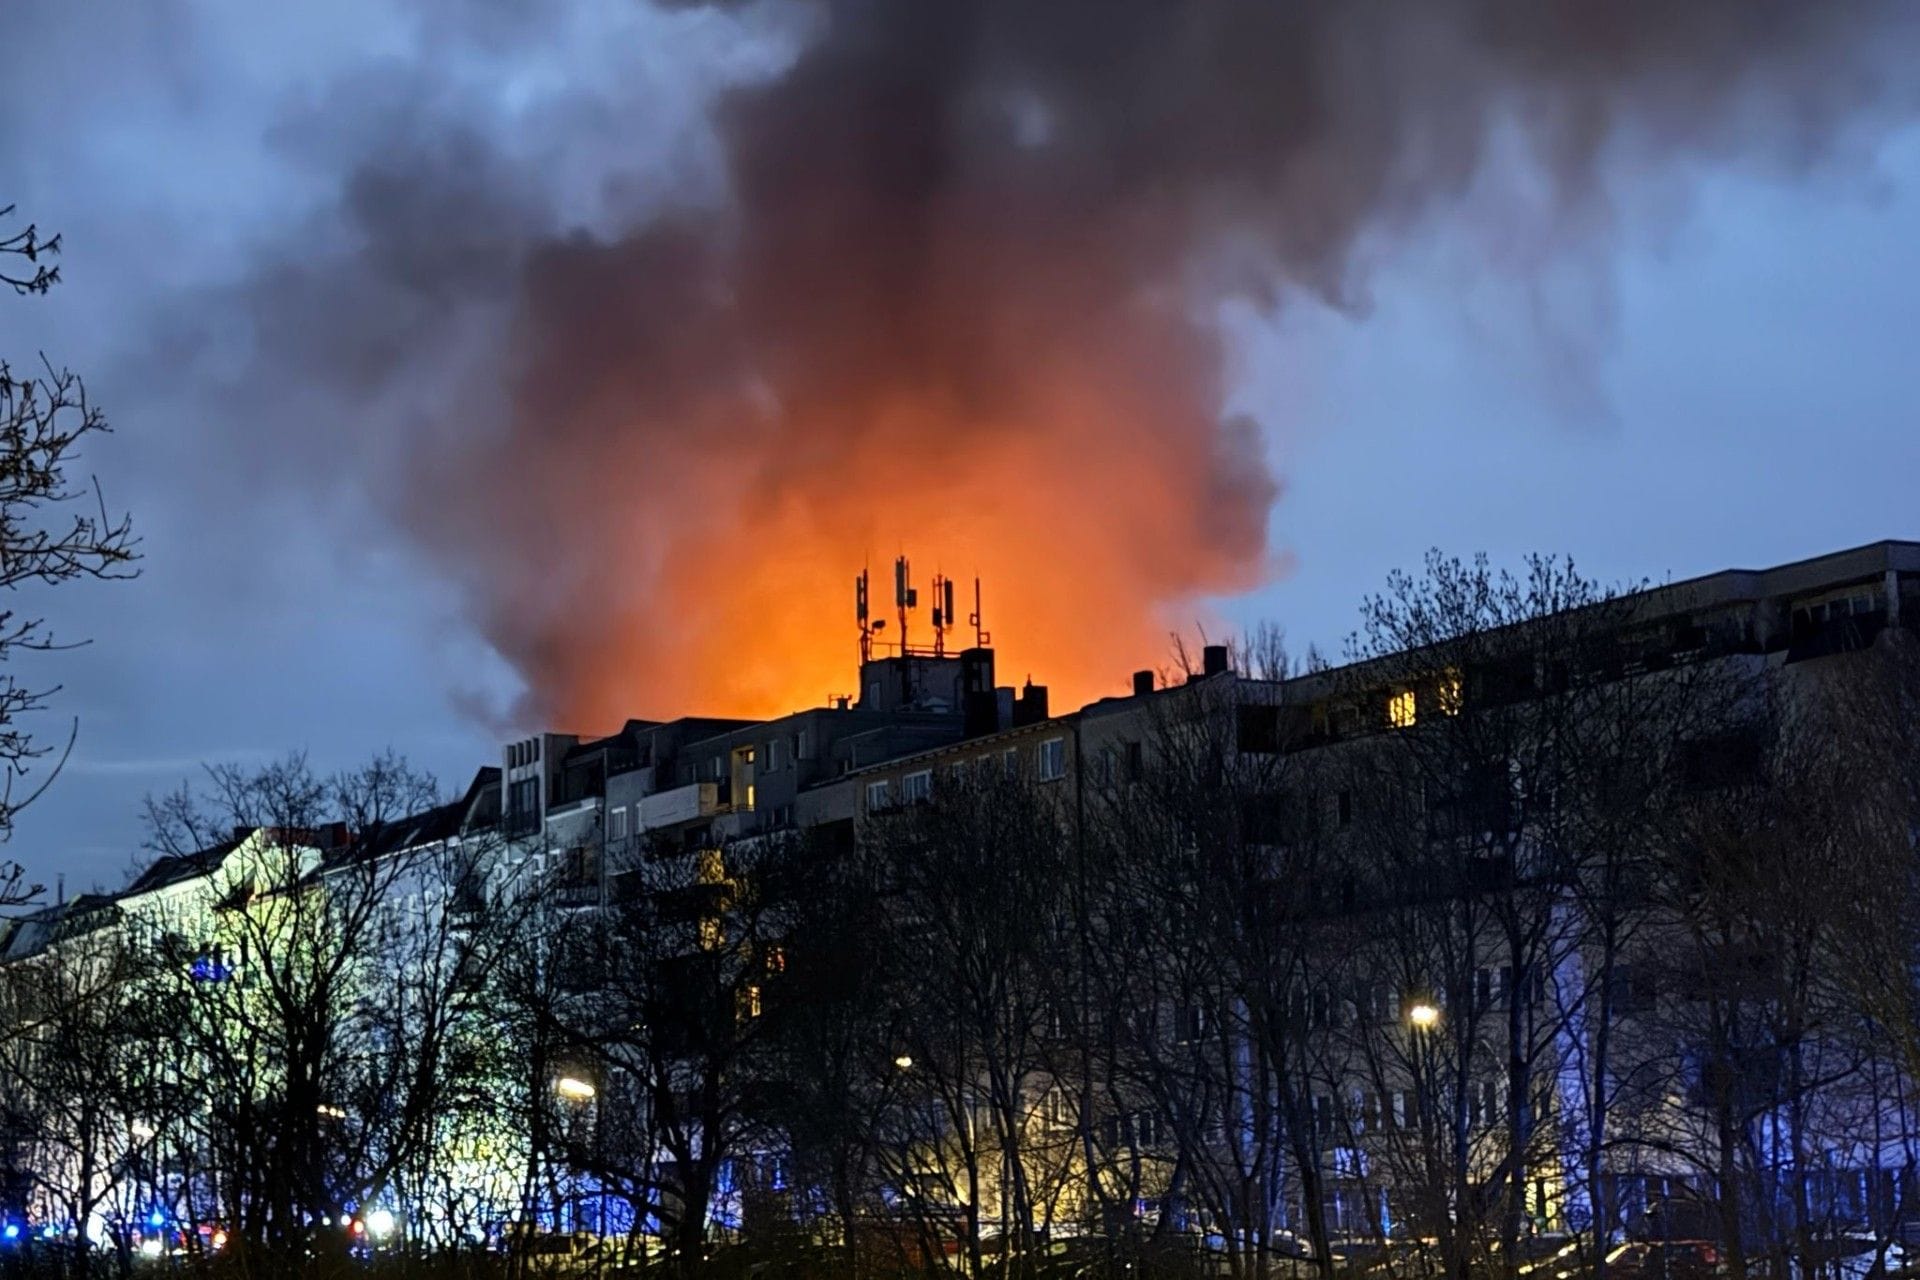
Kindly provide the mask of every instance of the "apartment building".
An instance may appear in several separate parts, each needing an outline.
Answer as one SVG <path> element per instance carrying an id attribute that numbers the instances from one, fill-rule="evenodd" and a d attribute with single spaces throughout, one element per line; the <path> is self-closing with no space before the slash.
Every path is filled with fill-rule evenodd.
<path id="1" fill-rule="evenodd" d="M 1543 652 L 1520 634 L 1449 654 L 1392 654 L 1344 667 L 1260 677 L 1235 670 L 1226 647 L 1205 648 L 1198 669 L 1164 680 L 1138 672 L 1125 692 L 1056 715 L 1042 686 L 996 686 L 991 649 L 866 655 L 858 697 L 762 721 L 706 717 L 631 721 L 603 738 L 544 732 L 510 742 L 455 801 L 375 833 L 315 833 L 298 877 L 322 885 L 368 858 L 409 859 L 409 874 L 386 883 L 396 921 L 455 917 L 475 924 L 519 893 L 589 923 L 628 896 L 669 883 L 641 866 L 678 865 L 674 892 L 692 888 L 684 947 L 698 953 L 722 936 L 730 858 L 760 842 L 802 833 L 849 848 L 984 782 L 1015 783 L 1049 799 L 1063 839 L 1099 848 L 1104 826 L 1128 819 L 1131 788 L 1184 754 L 1216 750 L 1258 779 L 1249 792 L 1216 798 L 1231 839 L 1271 851 L 1271 921 L 1319 938 L 1356 937 L 1350 961 L 1272 996 L 1315 1050 L 1290 1099 L 1320 1177 L 1316 1197 L 1337 1234 L 1389 1233 L 1416 1212 L 1396 1197 L 1409 1152 L 1437 1117 L 1422 1110 L 1419 1076 L 1458 1026 L 1472 1024 L 1445 1052 L 1469 1060 L 1457 1098 L 1467 1181 L 1485 1185 L 1512 1167 L 1502 1127 L 1513 1114 L 1502 1066 L 1515 1034 L 1527 1034 L 1535 1129 L 1526 1212 L 1545 1227 L 1597 1212 L 1584 1159 L 1593 1081 L 1573 1066 L 1591 1049 L 1592 1015 L 1578 994 L 1604 987 L 1616 997 L 1622 1075 L 1675 1048 L 1689 999 L 1661 951 L 1686 941 L 1662 923 L 1645 924 L 1632 954 L 1598 957 L 1584 938 L 1553 946 L 1550 967 L 1512 961 L 1490 925 L 1417 974 L 1418 953 L 1363 922 L 1412 920 L 1403 883 L 1384 880 L 1379 860 L 1392 855 L 1439 876 L 1449 857 L 1482 879 L 1437 885 L 1434 901 L 1511 893 L 1541 841 L 1510 779 L 1416 777 L 1441 756 L 1410 745 L 1485 708 L 1521 707 L 1571 688 L 1668 681 L 1707 668 L 1796 690 L 1892 633 L 1920 633 L 1920 543 L 1885 542 L 1770 569 L 1728 571 L 1634 593 L 1597 611 L 1606 620 L 1581 651 Z M 109 922 L 215 979 L 247 968 L 219 914 L 237 884 L 264 885 L 242 867 L 269 833 L 239 833 L 231 843 L 156 862 L 118 893 L 79 898 L 11 921 L 0 944 L 0 966 L 29 966 Z M 1819 1153 L 1825 1200 L 1861 1217 L 1884 1215 L 1903 1194 L 1898 1170 L 1920 1127 L 1903 1096 L 1837 1088 L 1791 1120 L 1757 1103 L 1747 1123 L 1756 1140 Z M 1702 1199 L 1711 1168 L 1696 1066 L 1694 1085 L 1634 1102 L 1633 1126 L 1607 1155 L 1605 1214 L 1643 1224 L 1676 1199 Z M 1150 1156 L 1135 1189 L 1157 1208 L 1178 1144 L 1138 1077 L 1095 1105 L 1038 1085 L 1029 1103 L 1037 1123 L 1086 1127 L 1103 1160 Z M 1214 1010 L 1157 986 L 1140 1021 L 1170 1046 L 1196 1046 L 1233 1011 L 1227 998 Z M 509 1200 L 512 1181 L 478 1166 L 525 1154 L 497 1134 L 457 1135 L 478 1199 Z M 1675 767 L 1706 780 L 1743 768 L 1747 747 L 1732 729 L 1684 744 Z M 1280 1226 L 1298 1232 L 1308 1216 L 1296 1171 Z"/>

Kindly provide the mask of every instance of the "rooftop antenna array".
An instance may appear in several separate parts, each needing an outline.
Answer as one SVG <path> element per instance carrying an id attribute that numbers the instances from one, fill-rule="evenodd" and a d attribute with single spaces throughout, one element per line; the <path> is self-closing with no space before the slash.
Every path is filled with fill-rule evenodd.
<path id="1" fill-rule="evenodd" d="M 936 574 L 932 581 L 933 603 L 931 620 L 934 632 L 933 645 L 916 652 L 908 643 L 910 615 L 919 605 L 918 589 L 911 585 L 908 557 L 897 556 L 894 567 L 894 602 L 898 612 L 898 637 L 889 648 L 901 656 L 947 657 L 948 636 L 959 627 L 955 580 Z M 856 619 L 860 637 L 860 659 L 863 665 L 873 660 L 880 635 L 888 627 L 887 619 L 875 617 L 869 570 L 863 569 L 855 578 Z M 973 609 L 965 621 L 974 629 L 974 646 L 984 648 L 991 644 L 991 635 L 983 626 L 980 579 L 975 577 Z"/>

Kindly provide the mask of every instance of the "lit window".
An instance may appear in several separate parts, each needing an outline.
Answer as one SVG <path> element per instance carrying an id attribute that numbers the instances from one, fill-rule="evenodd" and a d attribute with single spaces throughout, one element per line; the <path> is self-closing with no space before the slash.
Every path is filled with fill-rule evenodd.
<path id="1" fill-rule="evenodd" d="M 1463 705 L 1463 693 L 1461 673 L 1456 669 L 1450 669 L 1441 673 L 1435 685 L 1435 706 L 1440 714 L 1449 717 L 1459 715 Z"/>
<path id="2" fill-rule="evenodd" d="M 1416 698 L 1414 692 L 1410 689 L 1394 691 L 1390 694 L 1387 705 L 1387 716 L 1389 726 L 1396 729 L 1410 727 L 1416 723 Z"/>
<path id="3" fill-rule="evenodd" d="M 1052 738 L 1039 744 L 1037 756 L 1037 776 L 1040 781 L 1052 781 L 1062 779 L 1066 774 L 1065 738 Z"/>
<path id="4" fill-rule="evenodd" d="M 702 951 L 715 951 L 722 945 L 724 938 L 719 918 L 715 916 L 703 916 L 699 922 L 699 946 Z"/>
<path id="5" fill-rule="evenodd" d="M 738 1019 L 743 1022 L 759 1017 L 762 1011 L 761 988 L 756 984 L 751 984 L 742 988 L 737 995 L 737 1007 Z"/>
<path id="6" fill-rule="evenodd" d="M 724 883 L 725 879 L 724 857 L 719 849 L 701 850 L 698 855 L 696 872 L 698 883 L 705 885 L 718 885 Z"/>
<path id="7" fill-rule="evenodd" d="M 786 959 L 784 947 L 775 945 L 768 947 L 765 957 L 765 967 L 768 973 L 777 973 L 784 972 L 786 965 Z"/>
<path id="8" fill-rule="evenodd" d="M 891 787 L 888 781 L 883 780 L 869 783 L 866 790 L 867 807 L 870 812 L 883 811 L 891 806 Z"/>
<path id="9" fill-rule="evenodd" d="M 930 770 L 924 770 L 906 775 L 902 780 L 902 804 L 926 803 L 932 799 L 932 774 Z"/>

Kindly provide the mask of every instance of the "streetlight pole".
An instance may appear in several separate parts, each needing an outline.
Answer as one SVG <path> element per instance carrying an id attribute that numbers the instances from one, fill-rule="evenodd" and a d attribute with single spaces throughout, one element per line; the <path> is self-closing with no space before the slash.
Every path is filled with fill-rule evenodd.
<path id="1" fill-rule="evenodd" d="M 1437 1218 L 1444 1196 L 1440 1194 L 1440 1174 L 1435 1125 L 1430 1036 L 1441 1020 L 1441 1011 L 1436 1003 L 1427 998 L 1417 998 L 1407 1008 L 1407 1021 L 1409 1025 L 1409 1056 L 1413 1085 L 1413 1104 L 1418 1112 L 1418 1124 L 1427 1184 L 1426 1198 Z"/>

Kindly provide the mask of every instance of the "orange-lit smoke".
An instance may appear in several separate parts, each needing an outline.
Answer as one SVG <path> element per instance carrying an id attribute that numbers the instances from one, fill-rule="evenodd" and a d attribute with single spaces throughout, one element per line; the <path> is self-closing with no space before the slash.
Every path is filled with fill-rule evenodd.
<path id="1" fill-rule="evenodd" d="M 922 282 L 844 322 L 792 320 L 800 366 L 773 383 L 756 382 L 754 368 L 706 367 L 698 297 L 710 280 L 696 269 L 685 306 L 661 309 L 658 289 L 700 256 L 678 232 L 656 232 L 645 244 L 553 248 L 528 301 L 531 334 L 551 346 L 555 383 L 521 386 L 522 397 L 551 411 L 539 442 L 558 456 L 524 465 L 489 451 L 472 453 L 456 491 L 489 495 L 452 513 L 460 545 L 494 544 L 497 577 L 484 627 L 529 676 L 548 720 L 599 729 L 631 714 L 776 714 L 857 690 L 852 576 L 871 562 L 888 644 L 898 638 L 890 594 L 893 556 L 910 554 L 923 600 L 935 571 L 960 579 L 965 618 L 977 575 L 1004 682 L 1048 682 L 1060 707 L 1124 688 L 1128 671 L 1166 658 L 1169 628 L 1193 623 L 1201 593 L 1245 590 L 1266 572 L 1265 521 L 1275 491 L 1252 426 L 1218 422 L 1215 349 L 1185 318 L 1132 291 L 1123 274 L 1065 244 L 967 262 L 1008 278 Z M 573 353 L 592 341 L 574 322 L 701 367 L 663 372 L 618 362 L 583 383 Z M 929 610 L 919 610 L 910 639 L 930 644 Z M 578 580 L 564 566 L 579 559 L 588 569 Z M 578 306 L 583 292 L 611 310 Z"/>
<path id="2" fill-rule="evenodd" d="M 924 591 L 934 571 L 982 580 L 1003 679 L 1048 682 L 1060 707 L 1125 686 L 1126 672 L 1166 658 L 1168 630 L 1194 623 L 1209 596 L 1252 588 L 1271 572 L 1265 525 L 1279 490 L 1258 431 L 1228 414 L 1218 308 L 1229 297 L 1271 306 L 1300 291 L 1346 306 L 1366 238 L 1403 235 L 1469 188 L 1494 151 L 1538 164 L 1550 241 L 1571 225 L 1604 228 L 1604 166 L 1641 167 L 1672 154 L 1807 160 L 1853 122 L 1911 108 L 1912 5 L 1771 0 L 1439 0 L 1413 5 L 1224 0 L 821 0 L 797 6 L 686 0 L 696 19 L 794 10 L 810 17 L 793 63 L 720 98 L 712 119 L 725 190 L 713 200 L 662 191 L 590 234 L 554 209 L 531 156 L 568 155 L 567 122 L 603 119 L 602 102 L 565 103 L 532 117 L 558 131 L 496 147 L 481 125 L 437 120 L 431 93 L 403 95 L 342 192 L 344 261 L 319 259 L 306 240 L 254 283 L 261 367 L 316 369 L 382 412 L 352 415 L 360 470 L 395 479 L 395 518 L 461 591 L 474 625 L 527 681 L 526 719 L 591 731 L 633 715 L 781 712 L 855 689 L 852 576 L 909 553 Z M 476 330 L 490 336 L 484 377 L 430 379 L 434 345 Z M 500 6 L 501 41 L 539 40 L 546 6 Z"/>

